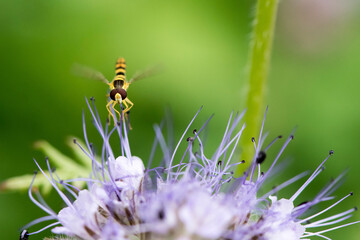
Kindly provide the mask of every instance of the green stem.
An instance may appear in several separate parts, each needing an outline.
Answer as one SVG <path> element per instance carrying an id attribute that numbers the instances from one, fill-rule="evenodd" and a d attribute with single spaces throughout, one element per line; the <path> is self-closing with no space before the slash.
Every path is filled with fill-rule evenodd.
<path id="1" fill-rule="evenodd" d="M 250 48 L 248 62 L 249 71 L 248 76 L 246 104 L 247 111 L 245 117 L 246 128 L 241 139 L 242 154 L 241 159 L 246 160 L 248 167 L 253 157 L 254 151 L 254 147 L 251 141 L 252 137 L 258 136 L 259 132 L 260 124 L 264 111 L 263 101 L 266 88 L 266 84 L 270 63 L 271 52 L 275 26 L 278 4 L 278 0 L 258 0 L 257 3 L 251 42 L 250 43 Z M 245 167 L 241 165 L 237 170 L 237 174 L 241 174 Z"/>

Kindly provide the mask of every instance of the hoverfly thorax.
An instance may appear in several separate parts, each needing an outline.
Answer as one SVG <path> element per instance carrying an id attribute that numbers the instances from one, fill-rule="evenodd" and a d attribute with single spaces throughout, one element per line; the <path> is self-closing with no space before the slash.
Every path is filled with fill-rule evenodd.
<path id="1" fill-rule="evenodd" d="M 124 80 L 115 79 L 113 82 L 113 87 L 116 88 L 122 88 L 124 84 Z"/>

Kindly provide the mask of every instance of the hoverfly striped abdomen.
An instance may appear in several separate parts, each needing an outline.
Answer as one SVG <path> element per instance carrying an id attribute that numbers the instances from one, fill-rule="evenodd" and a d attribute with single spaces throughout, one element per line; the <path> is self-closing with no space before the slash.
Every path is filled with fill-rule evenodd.
<path id="1" fill-rule="evenodd" d="M 126 68 L 126 63 L 124 58 L 119 58 L 116 63 L 115 70 L 116 76 L 123 79 L 124 80 L 125 80 Z M 122 76 L 124 77 L 121 77 Z"/>
<path id="2" fill-rule="evenodd" d="M 126 66 L 125 59 L 123 58 L 119 58 L 116 63 L 115 70 L 116 75 L 113 81 L 113 87 L 116 88 L 122 88 L 126 79 Z"/>

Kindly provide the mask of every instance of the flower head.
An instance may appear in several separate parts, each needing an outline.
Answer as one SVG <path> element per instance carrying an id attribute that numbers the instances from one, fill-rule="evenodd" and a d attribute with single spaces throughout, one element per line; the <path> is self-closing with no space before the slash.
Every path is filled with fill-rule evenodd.
<path id="1" fill-rule="evenodd" d="M 267 171 L 262 172 L 261 163 L 266 159 L 266 152 L 281 136 L 272 141 L 267 147 L 263 147 L 266 136 L 263 132 L 264 121 L 257 143 L 254 138 L 255 155 L 248 170 L 240 177 L 234 176 L 234 169 L 245 161 L 234 162 L 234 153 L 245 126 L 235 131 L 244 114 L 231 115 L 223 137 L 213 156 L 209 158 L 205 155 L 202 142 L 199 134 L 208 121 L 198 131 L 194 130 L 192 136 L 187 139 L 187 147 L 184 154 L 180 155 L 177 150 L 180 144 L 184 142 L 186 133 L 199 112 L 194 117 L 182 135 L 174 151 L 170 151 L 159 126 L 155 126 L 156 138 L 164 154 L 162 165 L 151 168 L 145 168 L 141 159 L 131 154 L 125 120 L 110 131 L 102 125 L 96 110 L 88 104 L 96 127 L 103 141 L 101 162 L 97 160 L 91 144 L 85 139 L 86 145 L 83 149 L 93 166 L 89 178 L 80 179 L 87 182 L 88 188 L 81 190 L 54 176 L 48 161 L 49 175 L 44 172 L 36 161 L 39 168 L 59 194 L 67 206 L 57 213 L 50 209 L 43 199 L 36 200 L 29 189 L 29 196 L 37 206 L 47 213 L 45 217 L 35 220 L 26 227 L 48 220 L 56 220 L 45 228 L 52 228 L 53 233 L 89 240 L 156 239 L 176 239 L 180 240 L 195 239 L 236 239 L 251 240 L 255 239 L 274 240 L 286 240 L 307 239 L 313 236 L 319 236 L 327 239 L 323 233 L 358 222 L 353 222 L 342 225 L 337 225 L 350 217 L 355 208 L 322 219 L 318 217 L 353 194 L 348 195 L 313 215 L 308 216 L 308 210 L 319 203 L 333 201 L 332 194 L 344 174 L 342 174 L 323 188 L 312 200 L 296 206 L 293 203 L 304 190 L 323 170 L 323 166 L 332 154 L 332 151 L 296 192 L 288 199 L 275 197 L 276 192 L 303 178 L 309 173 L 302 173 L 288 180 L 262 195 L 260 193 L 267 179 L 271 177 L 278 161 L 287 146 L 293 138 L 292 133 L 286 140 Z M 120 139 L 121 156 L 115 156 L 108 140 L 116 131 Z M 21 240 L 44 229 L 32 233 L 22 232 Z M 312 229 L 325 226 L 325 230 L 317 231 Z M 63 185 L 67 194 L 58 188 Z M 199 151 L 195 152 L 194 147 L 199 147 Z M 85 138 L 86 129 L 84 120 Z"/>

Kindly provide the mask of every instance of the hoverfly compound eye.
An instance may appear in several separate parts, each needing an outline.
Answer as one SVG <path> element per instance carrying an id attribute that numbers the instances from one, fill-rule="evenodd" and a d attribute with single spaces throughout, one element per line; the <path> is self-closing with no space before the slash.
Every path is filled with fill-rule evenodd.
<path id="1" fill-rule="evenodd" d="M 110 97 L 114 102 L 115 100 L 115 96 L 117 92 L 117 89 L 112 89 L 110 92 Z"/>
<path id="2" fill-rule="evenodd" d="M 117 89 L 119 94 L 121 95 L 122 100 L 123 100 L 127 97 L 127 93 L 126 90 L 125 90 L 121 88 L 122 89 Z"/>
<path id="3" fill-rule="evenodd" d="M 111 90 L 110 94 L 110 98 L 114 101 L 116 101 L 116 94 L 120 94 L 122 100 L 123 100 L 127 97 L 127 93 L 126 90 L 125 90 L 121 88 L 116 88 L 112 90 Z"/>

